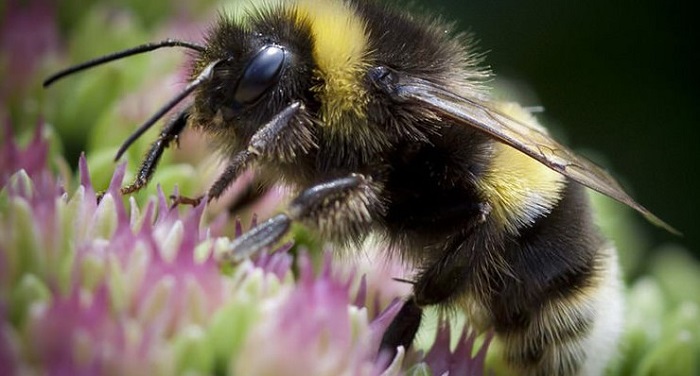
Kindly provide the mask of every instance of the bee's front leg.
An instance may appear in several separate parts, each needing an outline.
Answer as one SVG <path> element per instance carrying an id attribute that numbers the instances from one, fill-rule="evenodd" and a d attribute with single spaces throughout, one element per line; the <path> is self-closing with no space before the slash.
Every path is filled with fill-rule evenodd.
<path id="1" fill-rule="evenodd" d="M 241 174 L 260 160 L 275 161 L 288 161 L 298 154 L 306 153 L 316 146 L 313 136 L 309 128 L 309 123 L 304 104 L 298 101 L 291 103 L 274 116 L 254 134 L 248 142 L 245 148 L 231 157 L 225 169 L 209 189 L 206 197 L 210 201 L 219 198 Z M 174 198 L 175 204 L 182 203 L 196 205 L 205 197 L 189 198 L 180 196 Z"/>
<path id="2" fill-rule="evenodd" d="M 295 101 L 283 109 L 253 135 L 249 141 L 246 148 L 234 156 L 225 170 L 209 190 L 208 195 L 209 200 L 218 198 L 243 171 L 258 160 L 279 161 L 287 161 L 292 158 L 298 153 L 306 153 L 316 146 L 313 136 L 308 128 L 309 124 L 305 106 L 302 102 Z"/>
<path id="3" fill-rule="evenodd" d="M 374 220 L 384 212 L 384 204 L 380 198 L 380 185 L 374 183 L 371 179 L 359 174 L 352 174 L 346 177 L 339 178 L 313 186 L 301 192 L 290 204 L 285 212 L 277 215 L 257 226 L 232 242 L 228 251 L 222 257 L 227 261 L 238 262 L 261 250 L 269 248 L 286 234 L 294 220 L 318 230 L 329 238 L 338 240 L 359 239 L 369 232 Z"/>
<path id="4" fill-rule="evenodd" d="M 171 142 L 176 141 L 179 136 L 182 132 L 187 124 L 190 114 L 190 107 L 187 107 L 170 120 L 163 129 L 157 139 L 150 147 L 142 162 L 134 181 L 130 184 L 121 188 L 121 191 L 124 195 L 136 192 L 145 187 L 150 180 L 165 149 L 170 146 Z"/>

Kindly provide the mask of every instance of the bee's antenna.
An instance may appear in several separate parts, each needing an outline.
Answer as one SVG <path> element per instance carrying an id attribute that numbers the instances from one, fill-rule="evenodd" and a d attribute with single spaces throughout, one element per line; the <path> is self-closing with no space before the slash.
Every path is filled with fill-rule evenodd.
<path id="1" fill-rule="evenodd" d="M 184 41 L 172 39 L 167 39 L 162 41 L 153 43 L 148 43 L 124 50 L 116 52 L 93 59 L 80 64 L 69 67 L 50 76 L 43 83 L 43 87 L 47 87 L 56 81 L 64 77 L 80 71 L 113 61 L 138 54 L 148 52 L 165 47 L 182 47 L 194 50 L 201 53 L 205 51 L 205 47 L 201 45 Z"/>
<path id="2" fill-rule="evenodd" d="M 133 142 L 135 141 L 169 111 L 181 101 L 188 96 L 200 85 L 211 78 L 214 67 L 222 60 L 216 60 L 206 66 L 198 76 L 188 84 L 186 88 L 158 110 L 158 111 L 137 129 L 127 138 L 119 149 L 115 157 L 115 161 L 119 159 Z"/>

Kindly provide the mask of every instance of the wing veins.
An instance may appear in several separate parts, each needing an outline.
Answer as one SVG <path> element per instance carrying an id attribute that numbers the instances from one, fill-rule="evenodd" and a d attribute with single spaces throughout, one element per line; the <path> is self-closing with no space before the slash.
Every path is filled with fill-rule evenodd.
<path id="1" fill-rule="evenodd" d="M 393 85 L 394 94 L 403 100 L 415 101 L 427 106 L 438 114 L 483 132 L 531 157 L 551 169 L 598 192 L 610 197 L 636 210 L 652 223 L 674 234 L 680 234 L 677 230 L 660 219 L 643 206 L 635 201 L 609 173 L 593 162 L 572 152 L 539 129 L 515 119 L 492 108 L 478 100 L 464 97 L 435 85 L 431 82 L 414 77 L 403 76 Z M 543 152 L 543 148 L 548 149 L 550 153 Z"/>

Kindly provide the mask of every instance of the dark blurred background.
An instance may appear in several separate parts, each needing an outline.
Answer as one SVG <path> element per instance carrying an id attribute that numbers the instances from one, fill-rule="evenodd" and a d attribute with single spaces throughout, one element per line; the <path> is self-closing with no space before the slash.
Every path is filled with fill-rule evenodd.
<path id="1" fill-rule="evenodd" d="M 487 51 L 487 61 L 497 76 L 523 83 L 537 97 L 537 102 L 524 105 L 543 105 L 545 121 L 559 128 L 566 144 L 578 150 L 585 149 L 593 150 L 603 159 L 595 159 L 607 165 L 640 202 L 685 235 L 680 239 L 653 226 L 642 223 L 652 236 L 653 243 L 680 242 L 700 257 L 700 237 L 698 222 L 700 174 L 697 129 L 700 125 L 700 62 L 696 13 L 673 2 L 654 1 L 616 2 L 601 0 L 573 2 L 504 0 L 500 1 L 475 1 L 433 0 L 422 5 L 458 22 L 458 28 L 474 32 L 482 50 Z"/>

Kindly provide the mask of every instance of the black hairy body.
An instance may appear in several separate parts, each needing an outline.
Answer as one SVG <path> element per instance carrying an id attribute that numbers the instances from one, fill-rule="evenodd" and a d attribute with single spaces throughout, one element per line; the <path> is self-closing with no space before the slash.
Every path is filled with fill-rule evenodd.
<path id="1" fill-rule="evenodd" d="M 195 122 L 233 155 L 241 151 L 260 126 L 294 100 L 302 101 L 307 109 L 297 128 L 282 136 L 282 148 L 295 158 L 274 158 L 260 162 L 259 170 L 270 178 L 303 188 L 358 174 L 362 181 L 345 193 L 347 205 L 342 211 L 369 211 L 371 219 L 354 221 L 334 208 L 321 206 L 301 221 L 322 231 L 327 238 L 358 243 L 370 232 L 380 232 L 403 256 L 418 266 L 411 303 L 419 307 L 433 305 L 456 308 L 471 298 L 482 309 L 471 312 L 480 329 L 494 328 L 499 337 L 522 338 L 522 354 L 510 354 L 510 362 L 518 369 L 570 374 L 578 370 L 578 355 L 566 355 L 555 361 L 542 360 L 549 348 L 588 334 L 594 317 L 582 316 L 574 326 L 555 329 L 568 335 L 543 341 L 541 345 L 528 347 L 526 343 L 533 317 L 540 315 L 548 300 L 573 299 L 580 290 L 595 285 L 597 257 L 603 245 L 588 211 L 586 195 L 577 183 L 566 182 L 559 201 L 548 215 L 541 216 L 530 226 L 515 234 L 507 234 L 501 222 L 488 216 L 489 201 L 482 196 L 477 183 L 490 164 L 495 140 L 478 131 L 440 117 L 412 103 L 398 103 L 374 86 L 370 77 L 360 77 L 368 89 L 364 114 L 350 113 L 336 125 L 324 124 L 322 99 L 311 88 L 316 86 L 312 53 L 307 47 L 313 45 L 312 31 L 290 25 L 289 16 L 272 12 L 253 20 L 253 28 L 266 37 L 244 51 L 238 43 L 227 45 L 233 39 L 224 19 L 211 35 L 210 54 L 203 54 L 201 65 L 233 52 L 234 56 L 256 53 L 262 44 L 273 43 L 287 47 L 297 58 L 289 81 L 280 78 L 280 88 L 251 108 L 214 126 L 210 120 L 232 100 L 223 91 L 219 97 L 205 84 L 194 105 Z M 369 66 L 383 66 L 398 72 L 405 72 L 446 87 L 459 86 L 478 91 L 485 73 L 477 69 L 476 55 L 465 49 L 467 38 L 447 35 L 445 25 L 429 20 L 417 21 L 373 3 L 359 3 L 357 9 L 367 26 L 371 46 L 365 58 Z M 420 316 L 396 322 L 407 333 L 387 333 L 385 346 L 410 345 L 419 323 Z M 223 74 L 208 85 L 226 90 L 231 78 Z M 323 226 L 318 223 L 319 217 L 332 223 Z"/>

